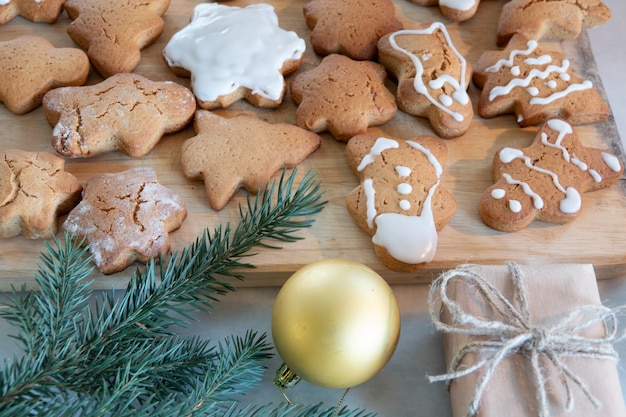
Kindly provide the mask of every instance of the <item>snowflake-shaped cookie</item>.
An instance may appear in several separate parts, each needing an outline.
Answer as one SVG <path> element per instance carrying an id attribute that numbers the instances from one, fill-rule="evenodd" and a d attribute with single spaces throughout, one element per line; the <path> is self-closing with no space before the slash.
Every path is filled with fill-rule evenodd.
<path id="1" fill-rule="evenodd" d="M 395 6 L 391 0 L 312 0 L 304 5 L 303 10 L 307 25 L 311 30 L 311 43 L 317 55 L 326 56 L 335 53 L 342 54 L 356 60 L 375 60 L 377 53 L 376 43 L 385 34 L 402 29 L 402 24 L 395 16 Z"/>
<path id="2" fill-rule="evenodd" d="M 346 199 L 346 207 L 358 226 L 371 236 L 377 256 L 390 269 L 403 272 L 414 271 L 432 260 L 435 256 L 439 231 L 450 221 L 458 206 L 453 196 L 440 182 L 448 148 L 442 140 L 431 136 L 419 136 L 406 141 L 374 135 L 369 133 L 353 137 L 346 146 L 349 164 L 360 180 L 360 185 L 349 193 Z"/>
<path id="3" fill-rule="evenodd" d="M 355 61 L 343 55 L 333 54 L 325 57 L 317 67 L 298 74 L 293 78 L 290 86 L 292 99 L 298 106 L 296 113 L 296 125 L 320 133 L 328 130 L 338 141 L 348 141 L 351 137 L 365 132 L 369 126 L 380 125 L 392 119 L 396 115 L 397 107 L 394 96 L 385 86 L 387 75 L 385 68 L 380 64 L 369 61 Z"/>
<path id="4" fill-rule="evenodd" d="M 181 153 L 181 161 L 185 175 L 191 179 L 203 180 L 210 205 L 214 210 L 221 210 L 241 186 L 251 193 L 257 193 L 281 167 L 294 167 L 320 146 L 322 140 L 318 135 L 293 125 L 285 123 L 271 124 L 251 115 L 243 114 L 228 118 L 224 118 L 206 110 L 198 110 L 194 119 L 194 124 L 197 134 L 183 143 Z"/>
<path id="5" fill-rule="evenodd" d="M 64 170 L 65 159 L 51 153 L 43 152 L 30 152 L 14 149 L 1 152 L 0 169 L 0 238 L 6 238 L 21 234 L 25 237 L 32 239 L 39 238 L 48 239 L 52 237 L 57 229 L 57 218 L 71 209 L 80 201 L 82 187 L 76 177 Z"/>
<path id="6" fill-rule="evenodd" d="M 279 27 L 278 17 L 270 4 L 254 4 L 243 8 L 212 3 L 205 3 L 195 6 L 191 23 L 173 35 L 163 51 L 164 57 L 170 67 L 177 75 L 191 77 L 191 87 L 202 109 L 224 108 L 241 99 L 245 99 L 256 107 L 277 107 L 282 101 L 286 88 L 284 76 L 298 69 L 306 47 L 305 42 L 294 31 L 287 31 Z"/>
<path id="7" fill-rule="evenodd" d="M 67 13 L 73 21 L 68 25 L 67 32 L 74 42 L 85 49 L 95 69 L 105 78 L 117 73 L 132 72 L 140 62 L 141 56 L 141 50 L 150 44 L 160 36 L 164 27 L 164 22 L 161 17 L 168 9 L 171 0 L 66 0 L 64 6 Z"/>
<path id="8" fill-rule="evenodd" d="M 534 220 L 555 223 L 565 223 L 574 220 L 581 212 L 583 201 L 583 193 L 609 187 L 621 178 L 624 168 L 623 163 L 613 154 L 604 150 L 586 147 L 582 145 L 571 125 L 562 119 L 550 119 L 542 127 L 531 146 L 521 149 L 506 147 L 498 151 L 494 158 L 494 178 L 495 184 L 485 191 L 481 198 L 479 208 L 480 215 L 485 224 L 495 229 L 508 232 L 518 231 L 526 227 Z"/>
<path id="9" fill-rule="evenodd" d="M 155 82 L 136 74 L 128 73 L 119 73 L 97 84 L 88 86 L 58 88 L 47 93 L 43 100 L 44 111 L 50 125 L 54 127 L 52 135 L 52 145 L 59 154 L 69 157 L 90 157 L 101 153 L 118 150 L 131 157 L 140 157 L 148 153 L 159 141 L 164 134 L 180 130 L 190 122 L 196 108 L 194 96 L 185 86 L 171 82 Z"/>
<path id="10" fill-rule="evenodd" d="M 56 22 L 62 10 L 62 7 L 65 0 L 5 0 L 0 2 L 0 24 L 6 23 L 16 17 L 21 16 L 26 19 L 33 22 L 52 23 Z"/>
<path id="11" fill-rule="evenodd" d="M 147 167 L 140 167 L 113 174 L 102 174 L 90 177 L 85 186 L 83 200 L 71 211 L 63 224 L 63 228 L 72 235 L 85 238 L 96 266 L 103 274 L 110 274 L 121 271 L 135 261 L 145 262 L 160 255 L 166 255 L 170 247 L 169 232 L 179 228 L 187 214 L 184 204 L 180 197 L 169 189 L 159 184 L 154 169 Z"/>
<path id="12" fill-rule="evenodd" d="M 466 91 L 471 78 L 471 66 L 455 47 L 445 25 L 437 21 L 422 29 L 406 29 L 386 35 L 378 41 L 379 61 L 399 80 L 396 94 L 398 107 L 408 114 L 428 118 L 434 130 L 440 137 L 449 138 L 460 136 L 466 132 L 472 121 L 474 114 L 472 104 Z"/>
<path id="13" fill-rule="evenodd" d="M 575 125 L 594 123 L 606 119 L 610 112 L 608 106 L 596 90 L 590 80 L 583 79 L 574 74 L 570 66 L 570 61 L 557 52 L 541 50 L 537 41 L 528 39 L 520 34 L 516 34 L 508 44 L 505 50 L 484 52 L 474 68 L 473 81 L 482 90 L 478 104 L 478 113 L 481 117 L 488 118 L 506 114 L 516 114 L 518 123 L 522 126 L 537 125 L 551 118 L 560 117 Z"/>
<path id="14" fill-rule="evenodd" d="M 497 42 L 498 46 L 504 46 L 514 34 L 519 33 L 530 39 L 538 40 L 543 39 L 574 39 L 585 29 L 589 29 L 606 23 L 611 17 L 611 10 L 601 0 L 553 0 L 549 1 L 541 0 L 512 0 L 504 4 L 498 23 Z"/>
<path id="15" fill-rule="evenodd" d="M 76 86 L 83 85 L 87 80 L 90 68 L 88 59 L 84 52 L 77 48 L 56 48 L 46 39 L 40 36 L 32 35 L 24 35 L 8 41 L 0 42 L 0 77 L 3 81 L 0 85 L 0 99 L 10 111 L 16 114 L 24 114 L 40 106 L 43 95 L 49 90 L 63 86 Z"/>

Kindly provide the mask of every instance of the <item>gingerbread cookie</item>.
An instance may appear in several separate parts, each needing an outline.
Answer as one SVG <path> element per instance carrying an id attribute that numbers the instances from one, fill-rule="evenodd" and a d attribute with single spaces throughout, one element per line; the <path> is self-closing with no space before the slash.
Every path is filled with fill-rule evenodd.
<path id="1" fill-rule="evenodd" d="M 164 27 L 163 15 L 169 7 L 170 0 L 65 0 L 64 7 L 72 21 L 67 28 L 67 32 L 74 42 L 86 50 L 90 60 L 96 70 L 105 78 L 117 73 L 132 72 L 140 62 L 141 50 L 150 44 L 161 35 Z"/>
<path id="2" fill-rule="evenodd" d="M 30 152 L 14 149 L 1 152 L 2 157 L 0 161 L 0 237 L 4 238 L 16 236 L 20 234 L 29 239 L 49 239 L 54 235 L 57 229 L 58 217 L 66 213 L 80 201 L 82 188 L 76 177 L 64 170 L 65 163 L 64 159 L 51 153 L 43 152 Z"/>
<path id="3" fill-rule="evenodd" d="M 337 53 L 345 55 L 355 60 L 375 60 L 377 53 L 377 41 L 385 34 L 402 29 L 402 24 L 395 16 L 395 6 L 391 0 L 312 0 L 304 5 L 303 11 L 307 25 L 312 30 L 310 39 L 314 50 L 318 55 L 323 56 Z"/>
<path id="4" fill-rule="evenodd" d="M 90 157 L 104 152 L 119 151 L 131 157 L 140 157 L 148 153 L 159 141 L 163 135 L 180 130 L 190 122 L 196 108 L 194 96 L 188 89 L 181 85 L 171 82 L 155 82 L 136 74 L 128 73 L 119 73 L 99 83 L 89 86 L 60 88 L 50 91 L 44 96 L 43 103 L 44 112 L 50 125 L 54 127 L 52 134 L 52 145 L 59 154 L 68 157 Z"/>
<path id="5" fill-rule="evenodd" d="M 574 39 L 585 29 L 589 29 L 606 23 L 611 17 L 611 10 L 601 0 L 554 0 L 550 1 L 540 0 L 512 0 L 504 4 L 498 23 L 497 42 L 498 46 L 505 46 L 514 34 L 519 33 L 530 39 L 538 40 L 543 39 Z"/>
<path id="6" fill-rule="evenodd" d="M 591 81 L 582 79 L 574 74 L 570 67 L 570 62 L 557 52 L 541 51 L 537 41 L 528 39 L 517 33 L 508 44 L 505 50 L 484 52 L 474 68 L 473 81 L 482 90 L 477 107 L 478 114 L 482 117 L 489 118 L 506 114 L 516 114 L 518 123 L 523 127 L 540 124 L 551 118 L 560 117 L 575 125 L 594 123 L 606 119 L 610 112 L 608 106 L 596 90 Z"/>
<path id="7" fill-rule="evenodd" d="M 169 189 L 159 184 L 155 171 L 147 166 L 113 174 L 102 174 L 90 177 L 85 186 L 83 199 L 69 214 L 63 225 L 63 229 L 72 235 L 84 238 L 89 245 L 89 250 L 98 269 L 106 275 L 121 271 L 135 261 L 145 262 L 160 255 L 166 256 L 170 247 L 169 233 L 179 228 L 187 214 L 184 204 L 180 197 Z"/>
<path id="8" fill-rule="evenodd" d="M 191 23 L 173 35 L 163 51 L 164 58 L 176 75 L 187 77 L 191 77 L 191 87 L 202 109 L 226 108 L 237 101 L 244 99 L 256 107 L 270 108 L 277 107 L 282 102 L 286 88 L 284 76 L 296 70 L 300 66 L 306 46 L 304 41 L 295 32 L 283 30 L 279 25 L 278 18 L 272 6 L 268 4 L 260 4 L 250 5 L 244 8 L 210 3 L 195 5 Z"/>
<path id="9" fill-rule="evenodd" d="M 251 193 L 257 193 L 281 167 L 293 167 L 301 162 L 321 145 L 321 138 L 317 135 L 293 125 L 284 123 L 271 124 L 251 115 L 242 114 L 229 118 L 225 118 L 205 110 L 200 110 L 195 114 L 194 125 L 198 134 L 183 143 L 181 153 L 181 160 L 184 173 L 188 178 L 204 181 L 210 206 L 216 210 L 221 210 L 241 186 Z"/>
<path id="10" fill-rule="evenodd" d="M 40 106 L 44 94 L 51 89 L 63 86 L 76 86 L 83 85 L 87 80 L 90 66 L 86 54 L 78 48 L 56 48 L 45 38 L 34 35 L 24 35 L 9 41 L 0 42 L 0 99 L 10 111 L 16 114 L 24 114 Z"/>
<path id="11" fill-rule="evenodd" d="M 347 210 L 359 227 L 371 236 L 376 254 L 384 265 L 395 271 L 410 272 L 422 267 L 434 258 L 438 239 L 438 233 L 452 218 L 458 206 L 453 196 L 440 182 L 448 149 L 442 140 L 431 136 L 419 136 L 406 141 L 369 134 L 354 136 L 346 145 L 349 164 L 362 183 L 349 193 L 346 199 Z"/>
<path id="12" fill-rule="evenodd" d="M 574 220 L 581 212 L 584 193 L 609 187 L 622 177 L 624 168 L 623 163 L 615 155 L 604 150 L 586 147 L 580 142 L 572 126 L 562 119 L 550 119 L 542 127 L 530 147 L 519 149 L 506 147 L 498 151 L 494 158 L 493 167 L 495 184 L 485 191 L 480 200 L 479 208 L 480 216 L 484 223 L 494 229 L 507 232 L 513 232 L 525 228 L 534 220 L 555 223 L 565 223 Z"/>
<path id="13" fill-rule="evenodd" d="M 378 41 L 379 61 L 396 77 L 398 84 L 396 99 L 399 108 L 408 114 L 428 118 L 436 134 L 444 138 L 456 137 L 465 133 L 469 127 L 474 115 L 473 108 L 467 90 L 471 77 L 471 66 L 455 47 L 445 26 L 441 23 L 436 22 L 423 29 L 403 30 L 387 34 Z"/>
<path id="14" fill-rule="evenodd" d="M 480 0 L 408 0 L 422 6 L 435 6 L 439 5 L 441 11 L 444 16 L 453 21 L 458 22 L 466 21 L 474 16 L 479 6 Z"/>
<path id="15" fill-rule="evenodd" d="M 318 133 L 328 131 L 339 141 L 347 141 L 353 136 L 365 132 L 369 126 L 380 125 L 392 119 L 396 115 L 397 107 L 393 94 L 384 86 L 387 75 L 385 68 L 380 64 L 369 61 L 356 61 L 340 54 L 333 54 L 324 58 L 319 66 L 296 75 L 291 81 L 290 87 L 292 99 L 298 106 L 296 113 L 296 125 Z"/>
<path id="16" fill-rule="evenodd" d="M 4 0 L 0 2 L 0 24 L 6 23 L 18 16 L 20 16 L 32 22 L 51 23 L 56 22 L 59 16 L 62 11 L 62 7 L 65 0 Z"/>

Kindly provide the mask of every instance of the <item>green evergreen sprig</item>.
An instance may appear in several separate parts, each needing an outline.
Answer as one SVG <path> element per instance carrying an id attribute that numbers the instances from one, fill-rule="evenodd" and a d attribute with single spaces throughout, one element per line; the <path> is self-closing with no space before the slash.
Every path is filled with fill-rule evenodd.
<path id="1" fill-rule="evenodd" d="M 309 173 L 295 187 L 295 169 L 289 177 L 283 173 L 278 182 L 272 181 L 254 198 L 248 198 L 246 211 L 240 206 L 241 221 L 234 229 L 228 224 L 215 228 L 212 233 L 207 230 L 185 249 L 164 259 L 153 260 L 135 271 L 123 293 L 103 292 L 98 295 L 92 293 L 89 280 L 93 267 L 85 243 L 68 235 L 48 242 L 35 278 L 40 291 L 29 291 L 24 287 L 10 295 L 8 308 L 0 310 L 0 315 L 18 330 L 14 338 L 24 354 L 5 361 L 0 369 L 0 416 L 152 416 L 325 416 L 366 416 L 362 410 L 323 408 L 321 404 L 299 407 L 283 404 L 240 408 L 238 397 L 259 382 L 265 370 L 264 362 L 272 356 L 272 347 L 265 334 L 249 331 L 244 336 L 232 336 L 216 344 L 194 337 L 183 339 L 176 332 L 176 326 L 183 326 L 199 312 L 212 309 L 220 297 L 236 288 L 224 278 L 244 278 L 243 271 L 255 266 L 242 260 L 254 255 L 255 247 L 279 248 L 274 242 L 292 242 L 301 238 L 295 232 L 312 224 L 314 220 L 306 218 L 322 210 L 325 204 L 316 176 Z"/>

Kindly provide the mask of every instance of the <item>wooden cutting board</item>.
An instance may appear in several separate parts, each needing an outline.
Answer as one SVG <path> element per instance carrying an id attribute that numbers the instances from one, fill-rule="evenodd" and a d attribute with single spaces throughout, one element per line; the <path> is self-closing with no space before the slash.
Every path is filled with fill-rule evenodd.
<path id="1" fill-rule="evenodd" d="M 289 244 L 279 251 L 262 249 L 251 261 L 257 266 L 240 285 L 279 285 L 298 268 L 310 262 L 329 257 L 342 257 L 362 262 L 374 268 L 390 283 L 428 282 L 442 271 L 462 263 L 499 264 L 512 260 L 522 263 L 589 263 L 594 265 L 599 278 L 611 277 L 623 271 L 626 260 L 626 231 L 621 224 L 626 216 L 626 183 L 624 179 L 610 189 L 585 194 L 582 212 L 577 220 L 567 225 L 556 225 L 536 222 L 523 231 L 512 233 L 497 232 L 482 224 L 477 211 L 478 201 L 484 190 L 492 184 L 491 163 L 495 151 L 503 146 L 525 147 L 533 140 L 537 127 L 520 129 L 512 115 L 486 120 L 476 116 L 469 130 L 463 137 L 447 140 L 449 155 L 442 179 L 443 185 L 452 191 L 460 206 L 453 219 L 440 233 L 437 254 L 433 262 L 417 273 L 403 274 L 387 270 L 376 258 L 369 237 L 355 225 L 345 208 L 345 195 L 359 183 L 346 164 L 345 146 L 324 133 L 322 146 L 301 165 L 299 176 L 310 168 L 319 174 L 328 204 L 311 228 L 299 233 L 305 240 Z M 245 202 L 246 192 L 240 191 L 220 213 L 210 209 L 202 183 L 186 180 L 180 168 L 180 144 L 194 134 L 193 127 L 164 137 L 151 153 L 141 159 L 133 159 L 117 152 L 82 160 L 67 159 L 66 169 L 84 183 L 91 175 L 107 172 L 118 172 L 135 166 L 152 166 L 157 172 L 161 183 L 175 190 L 185 199 L 189 214 L 181 228 L 171 234 L 173 250 L 178 250 L 192 242 L 204 229 L 238 220 L 238 204 Z M 483 51 L 495 49 L 496 25 L 504 0 L 483 0 L 476 15 L 469 21 L 448 26 L 456 47 L 472 63 L 476 63 Z M 0 149 L 18 148 L 26 150 L 54 152 L 50 144 L 51 130 L 40 108 L 26 115 L 16 116 L 0 104 Z M 165 16 L 165 31 L 155 43 L 143 50 L 141 63 L 134 71 L 156 81 L 172 80 L 188 86 L 190 81 L 175 76 L 164 63 L 160 53 L 172 35 L 188 23 L 196 1 L 174 0 Z M 0 240 L 0 290 L 8 290 L 12 284 L 32 283 L 39 255 L 44 246 L 41 240 L 28 240 L 20 236 Z M 70 19 L 64 13 L 54 25 L 32 23 L 19 17 L 0 27 L 0 41 L 8 40 L 23 34 L 38 34 L 46 37 L 57 47 L 75 46 L 65 31 Z M 543 48 L 563 51 L 576 73 L 590 80 L 603 92 L 587 36 L 585 32 L 576 41 L 542 42 Z M 321 61 L 312 50 L 302 12 L 303 0 L 273 0 L 282 28 L 296 31 L 307 43 L 307 52 L 300 71 L 309 69 Z M 575 128 L 585 145 L 608 149 L 625 159 L 613 117 L 604 122 Z M 401 139 L 433 133 L 427 121 L 399 112 L 393 120 L 373 130 Z M 294 122 L 295 107 L 288 94 L 278 110 L 259 110 L 242 101 L 219 113 L 250 112 L 269 122 Z M 404 0 L 395 0 L 398 18 L 410 29 L 412 22 L 447 21 L 436 7 L 422 7 Z M 105 277 L 95 272 L 94 288 L 124 288 L 131 273 L 136 269 L 133 265 L 124 272 Z M 469 94 L 476 106 L 479 90 L 470 85 Z M 258 1 L 229 1 L 229 5 L 243 6 Z M 102 79 L 92 72 L 88 84 L 98 83 Z"/>

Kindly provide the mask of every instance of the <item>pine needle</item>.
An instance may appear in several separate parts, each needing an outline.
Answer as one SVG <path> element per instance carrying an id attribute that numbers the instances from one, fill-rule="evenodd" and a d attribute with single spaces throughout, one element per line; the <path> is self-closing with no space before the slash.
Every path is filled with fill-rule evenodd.
<path id="1" fill-rule="evenodd" d="M 334 410 L 315 406 L 295 408 L 284 404 L 239 408 L 238 397 L 258 384 L 265 370 L 264 362 L 273 355 L 266 336 L 249 330 L 244 336 L 232 336 L 216 344 L 196 337 L 182 339 L 175 330 L 194 318 L 195 313 L 212 309 L 218 298 L 236 289 L 225 277 L 244 279 L 244 271 L 255 266 L 242 260 L 254 256 L 256 247 L 279 248 L 276 242 L 293 242 L 302 238 L 296 232 L 313 224 L 312 216 L 321 211 L 326 203 L 314 174 L 307 173 L 299 184 L 295 185 L 296 169 L 289 177 L 283 172 L 279 180 L 270 182 L 256 197 L 248 199 L 246 208 L 240 207 L 241 220 L 235 228 L 227 224 L 205 231 L 188 247 L 164 259 L 153 260 L 135 271 L 123 293 L 104 292 L 98 297 L 91 292 L 89 279 L 93 266 L 84 243 L 66 234 L 47 243 L 35 278 L 40 290 L 36 292 L 23 287 L 9 295 L 8 307 L 0 309 L 0 315 L 18 331 L 13 336 L 23 355 L 5 361 L 0 369 L 0 416 L 152 416 L 298 416 L 311 415 L 330 416 Z M 366 416 L 361 412 L 342 409 L 337 416 Z"/>

